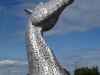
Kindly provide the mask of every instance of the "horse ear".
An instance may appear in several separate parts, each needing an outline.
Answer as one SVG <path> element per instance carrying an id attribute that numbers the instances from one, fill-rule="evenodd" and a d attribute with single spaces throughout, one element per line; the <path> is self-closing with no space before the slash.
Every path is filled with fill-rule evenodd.
<path id="1" fill-rule="evenodd" d="M 24 9 L 25 12 L 29 14 L 32 14 L 34 12 L 32 10 Z"/>

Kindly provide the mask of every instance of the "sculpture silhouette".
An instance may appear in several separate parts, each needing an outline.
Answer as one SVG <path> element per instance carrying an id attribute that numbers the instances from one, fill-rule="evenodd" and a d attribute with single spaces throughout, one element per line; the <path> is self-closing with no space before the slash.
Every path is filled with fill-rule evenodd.
<path id="1" fill-rule="evenodd" d="M 29 75 L 68 75 L 65 71 L 59 64 L 55 56 L 50 48 L 46 42 L 43 38 L 43 32 L 46 31 L 47 31 L 53 28 L 53 27 L 56 23 L 59 17 L 59 16 L 63 10 L 64 10 L 66 6 L 70 5 L 75 0 L 50 0 L 49 2 L 45 3 L 41 3 L 33 10 L 29 10 L 25 9 L 25 11 L 29 14 L 31 14 L 31 16 L 27 26 L 26 35 L 26 45 L 28 58 L 29 70 Z"/>

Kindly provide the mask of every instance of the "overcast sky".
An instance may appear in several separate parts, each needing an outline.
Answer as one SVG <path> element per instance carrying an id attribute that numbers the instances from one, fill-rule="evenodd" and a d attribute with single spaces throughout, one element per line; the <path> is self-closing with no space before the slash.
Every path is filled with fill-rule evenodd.
<path id="1" fill-rule="evenodd" d="M 55 54 L 59 61 L 62 66 L 63 67 L 72 72 L 75 67 L 89 66 L 90 67 L 95 66 L 97 65 L 100 69 L 100 7 L 100 0 L 75 0 L 73 4 L 67 7 L 60 16 L 58 21 L 54 28 L 50 31 L 45 33 L 45 38 Z M 28 73 L 27 63 L 27 59 L 25 43 L 25 31 L 28 20 L 30 16 L 25 13 L 23 9 L 25 8 L 30 9 L 34 9 L 40 1 L 41 0 L 0 0 L 0 75 L 24 75 Z M 43 0 L 45 3 L 46 1 L 47 0 Z"/>

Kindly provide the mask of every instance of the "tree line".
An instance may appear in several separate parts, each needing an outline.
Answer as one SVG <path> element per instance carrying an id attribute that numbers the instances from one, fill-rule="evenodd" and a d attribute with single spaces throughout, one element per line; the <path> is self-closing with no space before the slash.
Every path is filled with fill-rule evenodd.
<path id="1" fill-rule="evenodd" d="M 84 67 L 78 68 L 74 70 L 74 75 L 100 75 L 100 71 L 99 73 L 98 68 L 96 65 L 96 67 L 88 68 L 89 67 Z"/>

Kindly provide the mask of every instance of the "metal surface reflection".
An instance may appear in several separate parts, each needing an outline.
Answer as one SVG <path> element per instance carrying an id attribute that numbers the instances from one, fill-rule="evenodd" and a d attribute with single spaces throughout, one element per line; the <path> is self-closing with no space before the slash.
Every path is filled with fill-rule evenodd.
<path id="1" fill-rule="evenodd" d="M 64 70 L 59 64 L 54 54 L 46 42 L 43 37 L 43 32 L 46 31 L 47 31 L 53 28 L 53 27 L 56 23 L 59 17 L 59 16 L 63 10 L 64 10 L 66 6 L 70 5 L 73 1 L 74 0 L 50 0 L 49 2 L 45 3 L 39 3 L 39 5 L 33 10 L 29 10 L 25 9 L 25 11 L 29 14 L 31 14 L 31 16 L 27 26 L 26 35 L 26 41 L 27 53 L 28 57 L 29 69 L 29 75 L 68 75 Z"/>

